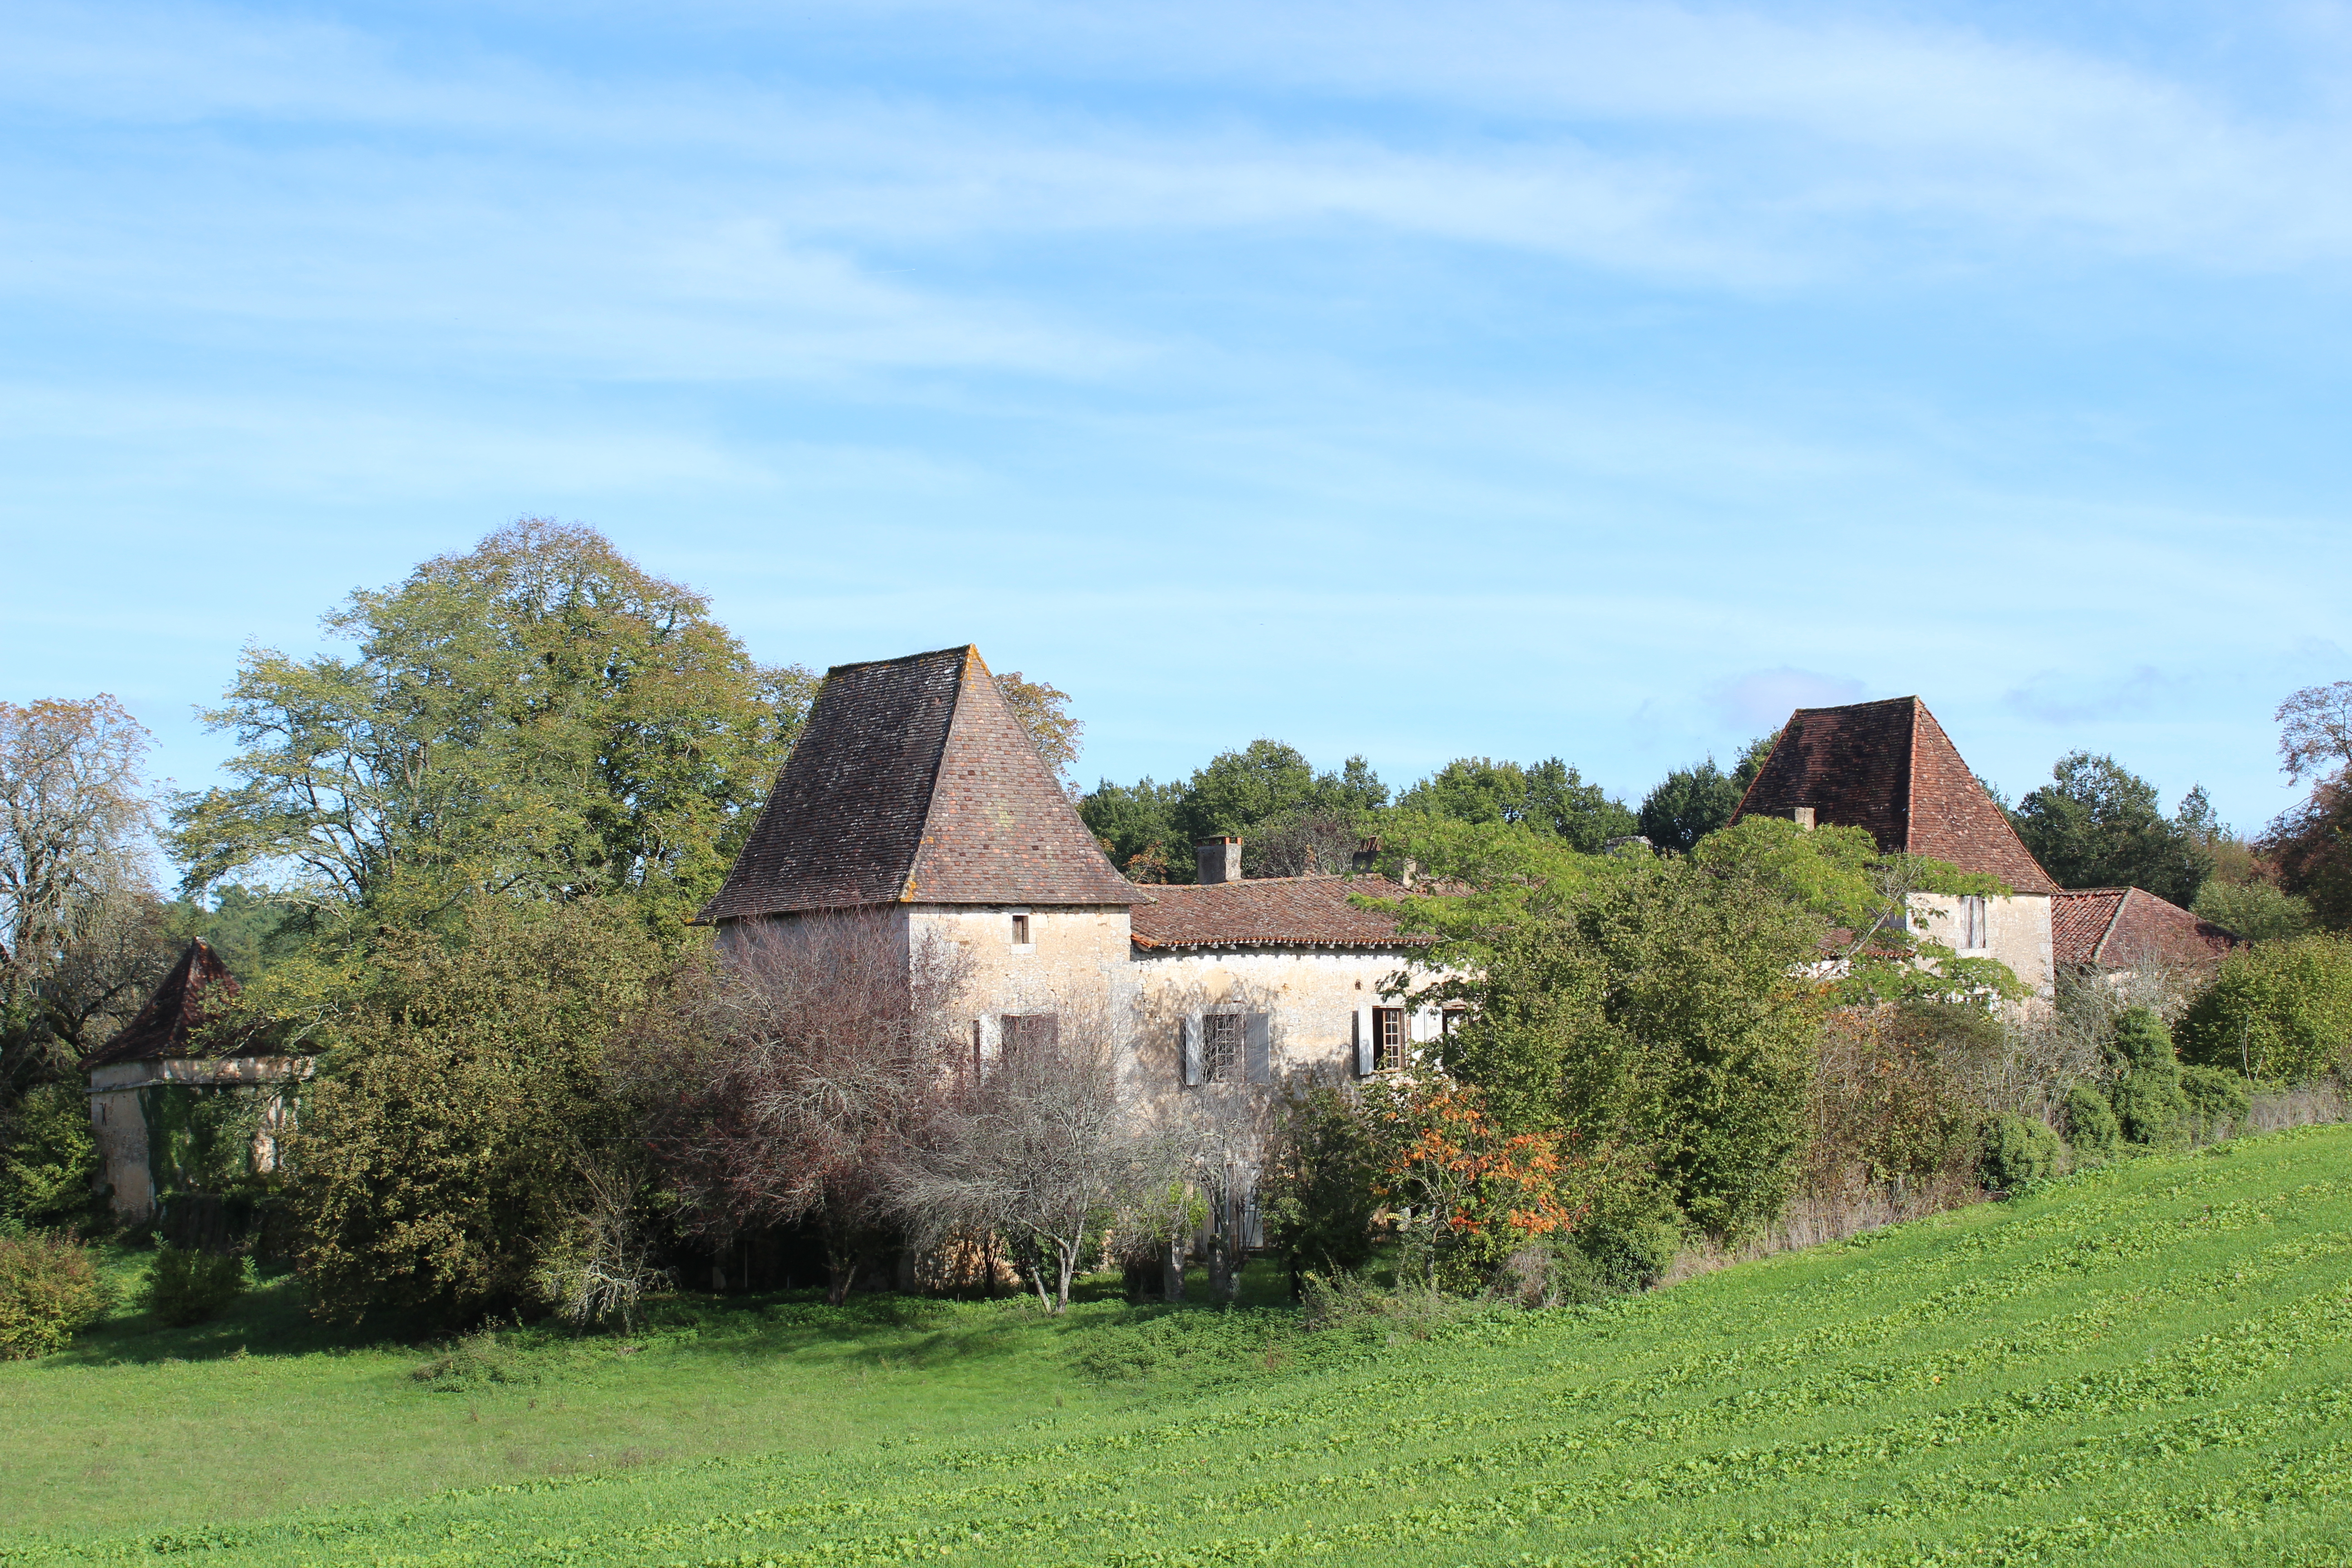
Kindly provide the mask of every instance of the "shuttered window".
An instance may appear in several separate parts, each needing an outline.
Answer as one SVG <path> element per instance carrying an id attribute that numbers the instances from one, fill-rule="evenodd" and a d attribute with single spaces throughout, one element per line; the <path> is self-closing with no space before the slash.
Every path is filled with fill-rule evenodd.
<path id="1" fill-rule="evenodd" d="M 1381 1007 L 1372 1009 L 1373 1027 L 1373 1066 L 1376 1072 L 1400 1071 L 1406 1065 L 1408 1036 L 1406 1009 Z"/>
<path id="2" fill-rule="evenodd" d="M 1234 1082 L 1242 1079 L 1244 1023 L 1243 1016 L 1235 1013 L 1213 1013 L 1205 1016 L 1202 1057 L 1203 1077 L 1210 1082 Z"/>

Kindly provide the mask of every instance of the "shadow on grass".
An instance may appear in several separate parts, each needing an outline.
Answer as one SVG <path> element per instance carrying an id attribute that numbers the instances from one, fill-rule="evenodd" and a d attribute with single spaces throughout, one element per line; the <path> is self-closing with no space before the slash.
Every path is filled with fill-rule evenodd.
<path id="1" fill-rule="evenodd" d="M 427 1390 L 461 1391 L 485 1382 L 530 1383 L 558 1360 L 576 1365 L 581 1357 L 620 1363 L 655 1351 L 662 1360 L 793 1358 L 878 1371 L 920 1370 L 1079 1349 L 1082 1365 L 1145 1367 L 1166 1358 L 1105 1356 L 1090 1342 L 1169 1318 L 1244 1318 L 1255 1326 L 1181 1335 L 1186 1344 L 1286 1339 L 1296 1330 L 1285 1270 L 1268 1259 L 1250 1266 L 1234 1307 L 1208 1303 L 1205 1272 L 1190 1272 L 1186 1303 L 1129 1303 L 1117 1276 L 1093 1276 L 1076 1282 L 1068 1313 L 1049 1315 L 1031 1294 L 965 1301 L 885 1293 L 858 1295 L 830 1307 L 816 1289 L 740 1295 L 681 1293 L 656 1300 L 634 1329 L 575 1332 L 551 1321 L 491 1322 L 454 1336 L 446 1326 L 377 1321 L 352 1325 L 321 1321 L 309 1311 L 300 1280 L 283 1268 L 264 1268 L 260 1280 L 209 1321 L 184 1327 L 165 1327 L 139 1303 L 152 1252 L 110 1247 L 104 1268 L 116 1291 L 115 1307 L 46 1364 L 85 1367 L 362 1353 L 415 1359 L 417 1383 Z"/>

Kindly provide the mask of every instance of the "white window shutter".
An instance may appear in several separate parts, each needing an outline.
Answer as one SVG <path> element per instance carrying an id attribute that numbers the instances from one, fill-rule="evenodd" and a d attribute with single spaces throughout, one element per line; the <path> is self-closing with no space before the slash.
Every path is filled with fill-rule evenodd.
<path id="1" fill-rule="evenodd" d="M 1197 1087 L 1202 1080 L 1202 1025 L 1198 1015 L 1182 1017 L 1179 1022 L 1182 1082 L 1187 1087 Z"/>
<path id="2" fill-rule="evenodd" d="M 1254 1084 L 1270 1084 L 1274 1078 L 1271 1048 L 1269 1015 L 1260 1012 L 1244 1015 L 1244 1079 Z"/>
<path id="3" fill-rule="evenodd" d="M 1371 1077 L 1375 1070 L 1375 1046 L 1373 1012 L 1370 1006 L 1360 1006 L 1355 1011 L 1354 1017 L 1356 1068 L 1360 1077 Z"/>

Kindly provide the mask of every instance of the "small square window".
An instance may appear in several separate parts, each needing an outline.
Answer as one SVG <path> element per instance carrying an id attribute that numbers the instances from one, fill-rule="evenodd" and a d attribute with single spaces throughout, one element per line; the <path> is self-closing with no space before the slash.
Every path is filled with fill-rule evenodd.
<path id="1" fill-rule="evenodd" d="M 1220 1013 L 1207 1015 L 1203 1020 L 1204 1029 L 1202 1065 L 1204 1078 L 1211 1082 L 1229 1082 L 1237 1080 L 1241 1075 L 1244 1021 L 1239 1014 Z"/>
<path id="2" fill-rule="evenodd" d="M 1407 1046 L 1406 1012 L 1402 1008 L 1374 1008 L 1373 1013 L 1374 1033 L 1374 1070 L 1383 1072 L 1399 1070 L 1404 1068 Z"/>
<path id="3" fill-rule="evenodd" d="M 1031 944 L 1031 917 L 1026 913 L 1016 913 L 1012 916 L 1012 942 L 1015 946 Z"/>

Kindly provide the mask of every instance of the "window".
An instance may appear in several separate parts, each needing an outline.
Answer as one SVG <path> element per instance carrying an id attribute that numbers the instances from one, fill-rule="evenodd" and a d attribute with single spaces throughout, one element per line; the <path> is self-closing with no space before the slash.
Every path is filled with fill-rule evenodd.
<path id="1" fill-rule="evenodd" d="M 1000 1053 L 1006 1059 L 1031 1049 L 1050 1050 L 1058 1041 L 1058 1021 L 1056 1014 L 1025 1016 L 1007 1015 L 1001 1017 Z"/>
<path id="2" fill-rule="evenodd" d="M 1467 1015 L 1466 1007 L 1455 1005 L 1444 1008 L 1440 1016 L 1440 1032 L 1443 1037 L 1451 1037 L 1460 1029 Z"/>
<path id="3" fill-rule="evenodd" d="M 1960 899 L 1956 916 L 1957 948 L 1963 951 L 1986 949 L 1990 946 L 1987 899 L 1981 896 L 1967 896 Z"/>
<path id="4" fill-rule="evenodd" d="M 1031 945 L 1031 916 L 1024 911 L 1011 915 L 1012 933 L 1012 943 L 1016 946 Z"/>
<path id="5" fill-rule="evenodd" d="M 1236 1082 L 1242 1076 L 1244 1037 L 1244 1018 L 1240 1014 L 1213 1012 L 1203 1016 L 1202 1068 L 1205 1079 L 1212 1082 Z"/>
<path id="6" fill-rule="evenodd" d="M 1407 1044 L 1406 1012 L 1403 1008 L 1373 1008 L 1374 1071 L 1395 1071 L 1404 1068 Z"/>

